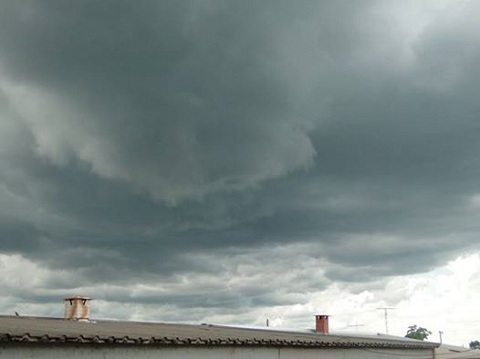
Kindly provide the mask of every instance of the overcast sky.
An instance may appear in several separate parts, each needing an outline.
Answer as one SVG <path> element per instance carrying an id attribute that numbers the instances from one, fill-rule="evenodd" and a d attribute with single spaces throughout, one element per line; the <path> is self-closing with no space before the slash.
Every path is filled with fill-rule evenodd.
<path id="1" fill-rule="evenodd" d="M 177 322 L 264 325 L 267 317 L 277 327 L 312 328 L 314 314 L 331 314 L 332 331 L 386 332 L 382 307 L 389 307 L 389 334 L 404 335 L 409 325 L 417 324 L 431 330 L 434 341 L 443 330 L 445 342 L 464 345 L 480 337 L 480 141 L 480 1 L 399 0 L 355 1 L 232 0 L 110 1 L 5 0 L 0 2 L 0 313 L 62 316 L 64 296 L 79 294 L 93 296 L 92 317 Z"/>

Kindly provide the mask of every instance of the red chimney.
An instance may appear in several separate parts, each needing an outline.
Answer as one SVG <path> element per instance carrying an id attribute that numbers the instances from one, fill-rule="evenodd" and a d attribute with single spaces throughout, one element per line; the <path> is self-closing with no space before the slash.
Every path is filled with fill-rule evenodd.
<path id="1" fill-rule="evenodd" d="M 318 332 L 324 334 L 328 334 L 329 332 L 329 316 L 327 315 L 317 315 L 315 316 L 316 322 L 316 332 Z"/>

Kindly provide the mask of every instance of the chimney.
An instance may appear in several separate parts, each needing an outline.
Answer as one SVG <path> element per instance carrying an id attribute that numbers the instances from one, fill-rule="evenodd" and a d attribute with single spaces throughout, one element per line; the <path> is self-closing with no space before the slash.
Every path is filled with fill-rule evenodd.
<path id="1" fill-rule="evenodd" d="M 316 326 L 316 332 L 324 334 L 328 334 L 329 332 L 329 316 L 327 315 L 317 315 L 315 316 Z"/>
<path id="2" fill-rule="evenodd" d="M 77 295 L 77 296 L 70 297 L 64 298 L 65 310 L 65 314 L 64 318 L 69 320 L 84 321 L 89 321 L 90 308 L 89 307 L 89 301 L 92 299 L 87 297 Z"/>

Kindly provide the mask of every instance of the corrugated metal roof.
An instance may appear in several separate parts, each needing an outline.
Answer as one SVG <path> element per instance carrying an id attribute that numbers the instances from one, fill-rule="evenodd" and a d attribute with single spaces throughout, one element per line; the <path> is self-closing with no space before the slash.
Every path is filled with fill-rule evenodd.
<path id="1" fill-rule="evenodd" d="M 20 345 L 24 344 L 49 345 L 55 344 L 134 345 L 179 346 L 252 346 L 322 348 L 381 348 L 422 349 L 433 348 L 439 344 L 400 338 L 364 337 L 341 335 L 328 335 L 311 332 L 282 331 L 248 328 L 203 324 L 199 325 L 137 322 L 107 321 L 101 320 L 89 322 L 79 322 L 56 318 L 0 316 L 0 343 L 4 345 L 9 344 Z"/>

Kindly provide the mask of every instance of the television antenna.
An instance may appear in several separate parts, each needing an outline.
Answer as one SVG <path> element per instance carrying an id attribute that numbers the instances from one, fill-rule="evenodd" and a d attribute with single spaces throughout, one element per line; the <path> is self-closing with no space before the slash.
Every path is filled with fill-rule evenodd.
<path id="1" fill-rule="evenodd" d="M 385 327 L 386 333 L 387 334 L 389 334 L 388 327 L 388 310 L 393 310 L 396 308 L 390 307 L 380 307 L 376 309 L 379 310 L 384 310 Z"/>

